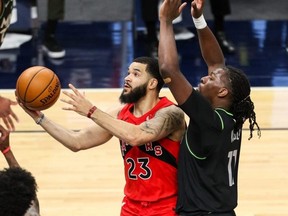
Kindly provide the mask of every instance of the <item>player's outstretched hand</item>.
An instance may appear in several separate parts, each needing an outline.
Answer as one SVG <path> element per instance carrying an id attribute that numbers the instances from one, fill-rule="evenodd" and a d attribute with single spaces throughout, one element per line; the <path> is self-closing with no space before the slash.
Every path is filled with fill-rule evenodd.
<path id="1" fill-rule="evenodd" d="M 170 22 L 171 22 L 179 16 L 184 8 L 187 4 L 187 2 L 182 3 L 182 1 L 180 0 L 164 0 L 160 8 L 159 14 L 159 18 L 163 20 L 164 19 L 165 19 Z"/>
<path id="2" fill-rule="evenodd" d="M 74 92 L 72 93 L 67 91 L 63 91 L 63 95 L 64 93 L 70 99 L 61 99 L 61 101 L 71 106 L 67 107 L 63 107 L 63 110 L 71 110 L 76 112 L 81 115 L 86 116 L 89 112 L 89 111 L 93 106 L 93 104 L 85 98 L 85 93 L 82 93 L 71 84 L 69 84 L 69 88 Z"/>
<path id="3" fill-rule="evenodd" d="M 1 117 L 8 130 L 12 131 L 16 130 L 15 129 L 14 121 L 19 122 L 19 120 L 17 116 L 13 111 L 11 107 L 13 105 L 17 105 L 17 102 L 4 97 L 0 96 L 0 119 Z"/>

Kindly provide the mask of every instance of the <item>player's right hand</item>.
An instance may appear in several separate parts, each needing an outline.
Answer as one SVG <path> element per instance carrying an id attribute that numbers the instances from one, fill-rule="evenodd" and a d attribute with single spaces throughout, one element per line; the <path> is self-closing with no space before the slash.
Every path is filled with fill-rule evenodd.
<path id="1" fill-rule="evenodd" d="M 31 110 L 24 106 L 24 105 L 19 99 L 17 95 L 17 93 L 15 90 L 15 96 L 18 103 L 23 110 L 35 120 L 37 119 L 42 115 L 44 115 L 40 112 L 42 111 L 39 111 Z"/>
<path id="2" fill-rule="evenodd" d="M 191 7 L 191 15 L 195 18 L 199 18 L 203 13 L 203 11 L 205 0 L 194 0 L 193 2 L 192 0 Z"/>

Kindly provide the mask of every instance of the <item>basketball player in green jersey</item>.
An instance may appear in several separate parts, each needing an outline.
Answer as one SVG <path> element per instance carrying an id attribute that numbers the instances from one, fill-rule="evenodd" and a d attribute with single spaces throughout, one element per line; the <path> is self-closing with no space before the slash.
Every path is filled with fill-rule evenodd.
<path id="1" fill-rule="evenodd" d="M 0 46 L 2 45 L 6 32 L 10 24 L 10 22 L 12 14 L 13 4 L 13 0 L 0 0 Z"/>
<path id="2" fill-rule="evenodd" d="M 11 130 L 15 130 L 13 119 L 17 121 L 18 123 L 18 118 L 11 108 L 11 105 L 15 105 L 18 103 L 16 102 L 11 100 L 0 95 L 0 117 L 3 121 L 7 128 L 7 129 Z M 6 32 L 10 24 L 11 16 L 12 16 L 13 0 L 0 0 L 0 46 L 2 45 Z"/>
<path id="3" fill-rule="evenodd" d="M 179 0 L 164 0 L 161 6 L 159 15 L 160 19 L 159 62 L 161 74 L 181 109 L 186 113 L 190 120 L 186 133 L 180 146 L 178 169 L 178 198 L 175 212 L 182 216 L 235 216 L 234 210 L 237 205 L 237 181 L 242 132 L 242 127 L 245 121 L 249 120 L 250 138 L 255 127 L 260 137 L 260 130 L 256 121 L 256 116 L 250 94 L 251 90 L 249 81 L 242 71 L 233 67 L 225 65 L 224 56 L 216 39 L 204 19 L 203 10 L 204 0 L 193 0 L 190 10 L 197 32 L 202 54 L 208 69 L 208 74 L 201 79 L 197 90 L 193 87 L 180 71 L 178 56 L 174 36 L 172 22 L 181 12 L 188 3 L 183 3 Z"/>

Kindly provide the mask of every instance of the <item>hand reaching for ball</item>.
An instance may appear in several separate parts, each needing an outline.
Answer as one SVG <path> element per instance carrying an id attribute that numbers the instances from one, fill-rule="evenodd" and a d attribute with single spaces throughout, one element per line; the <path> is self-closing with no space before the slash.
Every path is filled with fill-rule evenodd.
<path id="1" fill-rule="evenodd" d="M 13 105 L 17 105 L 17 102 L 15 101 L 13 101 L 8 98 L 2 97 L 0 95 L 0 119 L 1 117 L 3 121 L 9 131 L 13 131 L 15 130 L 14 119 L 17 123 L 19 120 L 17 116 L 13 111 L 11 107 Z"/>

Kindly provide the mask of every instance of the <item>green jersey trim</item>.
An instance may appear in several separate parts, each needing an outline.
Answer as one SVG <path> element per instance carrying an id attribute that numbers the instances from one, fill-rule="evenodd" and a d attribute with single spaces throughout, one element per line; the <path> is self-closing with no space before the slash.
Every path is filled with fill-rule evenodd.
<path id="1" fill-rule="evenodd" d="M 187 148 L 192 156 L 196 158 L 197 159 L 202 160 L 204 160 L 208 157 L 200 157 L 193 153 L 193 152 L 190 148 L 188 143 L 187 134 L 188 130 L 186 130 L 185 136 L 185 140 Z M 217 115 L 218 115 L 221 122 L 221 127 L 222 131 L 224 128 L 224 124 L 223 120 L 221 116 L 217 110 L 219 110 L 223 111 L 228 115 L 233 116 L 233 114 L 228 112 L 225 110 L 221 108 L 217 108 L 214 110 Z"/>
<path id="2" fill-rule="evenodd" d="M 233 116 L 233 114 L 228 112 L 225 110 L 221 108 L 217 108 L 214 110 L 217 115 L 219 116 L 221 123 L 221 129 L 223 130 L 224 129 L 224 125 L 223 120 L 221 116 L 217 110 L 220 110 L 224 112 L 228 115 Z"/>
<path id="3" fill-rule="evenodd" d="M 197 159 L 202 160 L 204 160 L 208 157 L 200 157 L 194 154 L 190 148 L 188 142 L 187 135 L 187 131 L 189 130 L 186 130 L 185 137 L 185 139 L 186 145 L 191 155 Z"/>

